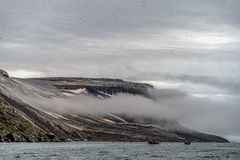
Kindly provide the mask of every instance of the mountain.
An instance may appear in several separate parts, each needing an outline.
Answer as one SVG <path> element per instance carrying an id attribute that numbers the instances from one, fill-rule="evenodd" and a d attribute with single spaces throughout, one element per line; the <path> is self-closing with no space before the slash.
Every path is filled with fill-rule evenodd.
<path id="1" fill-rule="evenodd" d="M 0 141 L 38 142 L 47 141 L 79 141 L 83 140 L 96 141 L 146 141 L 154 138 L 160 141 L 175 142 L 181 142 L 186 140 L 190 140 L 198 142 L 228 142 L 227 140 L 218 136 L 203 133 L 189 129 L 180 125 L 177 121 L 168 119 L 145 116 L 136 116 L 120 113 L 117 114 L 109 112 L 103 113 L 85 112 L 88 106 L 84 106 L 83 111 L 77 107 L 88 101 L 99 101 L 103 102 L 119 94 L 128 96 L 135 95 L 143 97 L 151 100 L 151 96 L 148 91 L 153 89 L 153 85 L 129 82 L 118 79 L 77 78 L 76 77 L 70 78 L 59 77 L 51 78 L 40 78 L 24 79 L 12 78 L 8 76 L 7 72 L 0 70 Z M 72 106 L 76 106 L 78 110 L 72 110 Z"/>

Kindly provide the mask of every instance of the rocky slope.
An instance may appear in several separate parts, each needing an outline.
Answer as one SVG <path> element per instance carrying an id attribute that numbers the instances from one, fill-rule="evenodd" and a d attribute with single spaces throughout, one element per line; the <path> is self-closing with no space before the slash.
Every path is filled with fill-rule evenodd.
<path id="1" fill-rule="evenodd" d="M 53 109 L 55 104 L 60 105 L 62 103 L 55 103 L 56 100 L 73 100 L 68 97 L 76 97 L 75 100 L 80 96 L 89 97 L 93 97 L 102 101 L 119 93 L 124 94 L 140 95 L 146 98 L 151 98 L 148 90 L 153 88 L 152 85 L 128 82 L 117 79 L 100 79 L 78 78 L 51 78 L 23 79 L 9 78 L 7 72 L 0 70 L 0 141 L 66 141 L 77 140 L 114 141 L 146 141 L 153 138 L 163 141 L 185 141 L 186 139 L 201 142 L 228 142 L 224 138 L 195 131 L 183 127 L 177 122 L 173 120 L 161 119 L 157 119 L 146 117 L 137 117 L 142 120 L 137 122 L 136 117 L 123 114 L 114 114 L 110 113 L 100 114 L 94 114 L 83 112 L 59 112 Z M 47 102 L 52 102 L 52 108 L 46 107 Z M 71 107 L 71 102 L 65 107 Z"/>

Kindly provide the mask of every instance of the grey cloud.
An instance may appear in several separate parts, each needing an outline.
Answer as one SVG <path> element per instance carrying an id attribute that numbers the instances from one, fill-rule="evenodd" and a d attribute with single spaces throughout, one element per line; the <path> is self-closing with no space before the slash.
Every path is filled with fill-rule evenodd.
<path id="1" fill-rule="evenodd" d="M 151 91 L 150 92 L 151 98 L 152 96 L 155 100 L 168 99 L 174 100 L 184 98 L 188 96 L 189 96 L 186 92 L 175 89 L 155 89 Z"/>
<path id="2" fill-rule="evenodd" d="M 186 81 L 194 83 L 206 84 L 212 86 L 222 89 L 224 89 L 228 91 L 233 94 L 237 93 L 238 95 L 240 92 L 240 83 L 239 79 L 229 78 L 214 77 L 208 76 L 196 76 L 184 74 L 179 76 L 171 75 L 165 75 L 164 78 L 174 80 Z"/>
<path id="3" fill-rule="evenodd" d="M 206 94 L 211 89 L 215 95 L 225 93 L 233 97 L 239 96 L 240 63 L 239 49 L 240 39 L 240 22 L 239 18 L 240 4 L 239 0 L 186 0 L 182 1 L 176 0 L 143 1 L 135 0 L 117 0 L 113 1 L 101 0 L 51 0 L 47 1 L 41 0 L 34 1 L 28 0 L 14 0 L 8 1 L 0 0 L 0 68 L 8 71 L 14 76 L 20 76 L 29 71 L 37 76 L 70 76 L 93 77 L 105 77 L 120 78 L 130 80 L 175 81 L 183 83 L 181 90 L 161 90 L 160 99 L 176 99 L 181 105 L 196 106 L 201 109 L 203 101 L 199 101 L 193 98 L 188 100 L 191 94 L 190 90 L 198 90 L 197 93 Z M 223 106 L 227 103 L 231 106 L 236 106 L 237 102 L 231 98 L 223 101 L 210 102 L 205 106 L 222 106 L 220 110 L 224 112 Z M 227 112 L 231 117 L 233 109 Z M 213 90 L 215 86 L 219 90 Z M 203 84 L 205 89 L 201 89 Z M 180 98 L 185 100 L 180 102 Z"/>

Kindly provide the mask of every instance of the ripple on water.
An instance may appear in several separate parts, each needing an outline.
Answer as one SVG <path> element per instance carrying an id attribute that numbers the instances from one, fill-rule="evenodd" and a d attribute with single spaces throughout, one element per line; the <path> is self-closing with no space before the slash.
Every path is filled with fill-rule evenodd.
<path id="1" fill-rule="evenodd" d="M 152 146 L 145 143 L 114 143 L 114 146 L 112 143 L 100 142 L 91 142 L 87 143 L 77 142 L 72 142 L 70 143 L 17 143 L 8 144 L 2 143 L 0 146 L 0 160 L 9 160 L 16 159 L 27 160 L 38 159 L 42 160 L 47 159 L 66 159 L 81 160 L 85 159 L 92 160 L 96 159 L 109 160 L 120 160 L 137 159 L 141 160 L 148 159 L 214 159 L 240 159 L 240 144 L 229 144 L 205 143 L 193 144 L 189 146 L 179 143 L 161 143 L 160 145 Z"/>

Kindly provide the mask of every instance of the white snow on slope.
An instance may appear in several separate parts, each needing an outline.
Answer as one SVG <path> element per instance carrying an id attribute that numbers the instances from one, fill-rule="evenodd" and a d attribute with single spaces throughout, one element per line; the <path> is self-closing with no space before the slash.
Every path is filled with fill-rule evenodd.
<path id="1" fill-rule="evenodd" d="M 78 130 L 83 131 L 84 129 L 85 128 L 81 127 L 67 123 L 64 122 L 64 124 L 65 124 L 70 127 Z"/>
<path id="2" fill-rule="evenodd" d="M 103 120 L 110 123 L 116 123 L 114 121 L 104 118 Z"/>
<path id="3" fill-rule="evenodd" d="M 88 92 L 87 93 L 86 88 L 79 88 L 81 89 L 71 90 L 66 90 L 76 94 L 87 94 Z"/>

